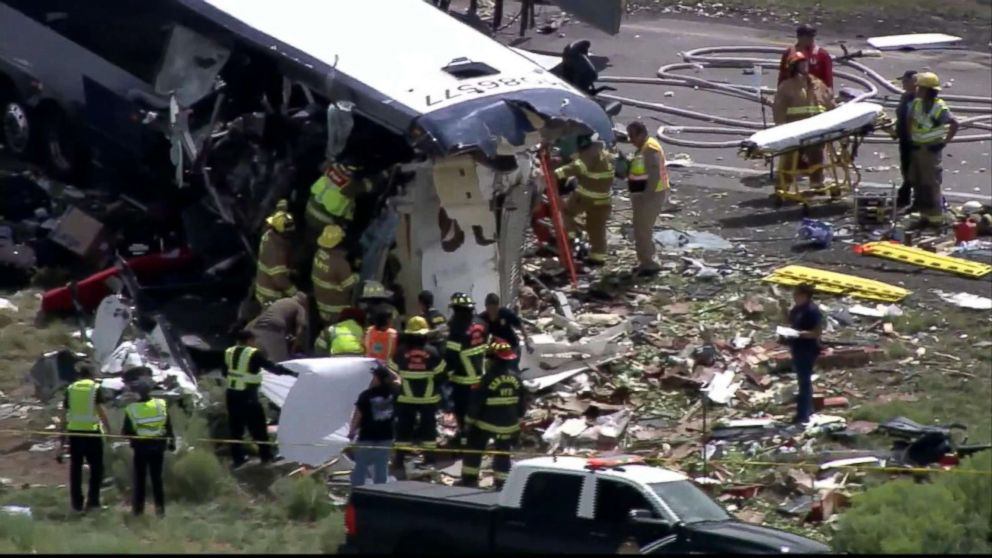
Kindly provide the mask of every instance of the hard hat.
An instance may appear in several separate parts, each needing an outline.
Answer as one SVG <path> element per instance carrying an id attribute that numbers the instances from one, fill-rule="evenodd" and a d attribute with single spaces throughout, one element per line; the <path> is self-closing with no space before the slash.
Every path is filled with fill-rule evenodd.
<path id="1" fill-rule="evenodd" d="M 918 87 L 928 88 L 939 91 L 941 90 L 941 83 L 939 77 L 934 72 L 923 72 L 916 75 L 916 83 Z"/>
<path id="2" fill-rule="evenodd" d="M 974 200 L 972 200 L 967 202 L 962 205 L 962 212 L 969 214 L 981 212 L 983 206 L 981 202 Z"/>
<path id="3" fill-rule="evenodd" d="M 805 53 L 800 51 L 796 51 L 791 54 L 787 59 L 787 64 L 790 65 L 803 61 L 807 60 L 807 57 Z"/>
<path id="4" fill-rule="evenodd" d="M 288 232 L 295 230 L 295 221 L 292 215 L 282 210 L 278 210 L 266 219 L 266 223 L 275 230 L 280 233 Z"/>
<path id="5" fill-rule="evenodd" d="M 323 230 L 322 233 L 318 239 L 318 245 L 323 248 L 330 249 L 339 245 L 344 238 L 344 231 L 339 225 L 326 225 Z"/>
<path id="6" fill-rule="evenodd" d="M 456 292 L 451 296 L 451 300 L 449 305 L 455 307 L 466 307 L 474 309 L 475 305 L 474 301 L 471 296 L 465 293 L 460 292 Z"/>
<path id="7" fill-rule="evenodd" d="M 507 342 L 502 340 L 498 340 L 490 344 L 489 351 L 493 357 L 503 360 L 515 360 L 517 356 L 511 345 Z"/>
<path id="8" fill-rule="evenodd" d="M 281 199 L 277 202 L 276 206 L 276 210 L 279 211 L 288 211 L 288 201 L 285 199 Z"/>
<path id="9" fill-rule="evenodd" d="M 391 297 L 393 293 L 385 288 L 379 281 L 369 280 L 364 283 L 361 298 L 364 299 L 386 299 Z"/>
<path id="10" fill-rule="evenodd" d="M 411 335 L 425 335 L 429 334 L 430 330 L 426 319 L 420 316 L 414 316 L 409 319 L 406 326 L 405 333 Z"/>

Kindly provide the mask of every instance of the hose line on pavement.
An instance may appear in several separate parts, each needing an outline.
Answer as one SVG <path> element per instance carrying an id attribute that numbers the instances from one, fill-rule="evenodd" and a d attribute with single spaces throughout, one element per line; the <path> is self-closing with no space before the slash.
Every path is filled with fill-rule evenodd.
<path id="1" fill-rule="evenodd" d="M 715 46 L 691 50 L 680 54 L 684 61 L 661 66 L 657 71 L 657 77 L 602 76 L 599 82 L 654 86 L 687 87 L 767 105 L 774 95 L 774 88 L 717 81 L 678 73 L 688 70 L 699 72 L 708 69 L 769 69 L 777 73 L 780 60 L 747 56 L 728 56 L 752 54 L 780 54 L 783 50 L 777 46 Z M 710 134 L 730 136 L 748 136 L 770 126 L 770 123 L 734 118 L 674 106 L 664 103 L 600 93 L 599 98 L 619 102 L 625 105 L 723 126 L 667 125 L 661 127 L 658 134 L 661 140 L 679 146 L 693 148 L 738 148 L 743 139 L 712 141 L 683 138 L 680 134 Z M 835 57 L 835 63 L 855 71 L 834 71 L 834 77 L 858 84 L 863 89 L 855 91 L 845 88 L 850 102 L 872 101 L 887 108 L 894 108 L 899 101 L 882 94 L 901 95 L 902 91 L 878 72 L 851 58 L 860 56 L 860 51 L 847 56 Z M 958 119 L 961 129 L 972 129 L 987 132 L 955 136 L 952 142 L 992 141 L 992 97 L 964 95 L 941 95 L 943 99 L 952 104 L 954 113 L 974 115 Z M 865 143 L 892 143 L 896 141 L 883 132 L 865 138 Z"/>

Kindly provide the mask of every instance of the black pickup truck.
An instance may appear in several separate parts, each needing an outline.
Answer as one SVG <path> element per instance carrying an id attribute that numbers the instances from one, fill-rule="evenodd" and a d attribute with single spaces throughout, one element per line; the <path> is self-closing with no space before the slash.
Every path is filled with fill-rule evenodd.
<path id="1" fill-rule="evenodd" d="M 622 548 L 633 553 L 827 553 L 830 549 L 821 543 L 782 531 L 737 521 L 680 473 L 639 464 L 590 464 L 589 460 L 571 457 L 532 459 L 516 463 L 502 492 L 407 481 L 355 488 L 346 511 L 347 542 L 339 548 L 339 553 L 616 553 Z"/>

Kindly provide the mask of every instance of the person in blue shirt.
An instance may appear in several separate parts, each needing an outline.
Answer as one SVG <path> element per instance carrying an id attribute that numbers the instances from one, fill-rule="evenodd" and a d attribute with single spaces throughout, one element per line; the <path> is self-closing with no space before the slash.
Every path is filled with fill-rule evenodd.
<path id="1" fill-rule="evenodd" d="M 799 390 L 795 423 L 806 423 L 813 413 L 813 395 L 812 378 L 814 366 L 821 349 L 820 340 L 823 323 L 823 315 L 819 308 L 813 301 L 814 286 L 807 284 L 802 284 L 795 287 L 793 294 L 794 305 L 788 312 L 788 319 L 791 327 L 799 333 L 798 337 L 789 340 L 793 365 L 797 378 Z"/>

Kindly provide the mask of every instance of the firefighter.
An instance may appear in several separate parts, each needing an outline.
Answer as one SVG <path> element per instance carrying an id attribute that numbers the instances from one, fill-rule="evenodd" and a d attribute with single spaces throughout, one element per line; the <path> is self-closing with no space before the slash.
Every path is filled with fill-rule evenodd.
<path id="1" fill-rule="evenodd" d="M 575 217 L 585 214 L 585 229 L 590 241 L 591 248 L 586 260 L 586 264 L 596 266 L 605 264 L 607 253 L 607 241 L 606 228 L 611 210 L 610 192 L 614 176 L 614 166 L 612 158 L 598 139 L 598 134 L 581 136 L 578 140 L 579 156 L 571 163 L 558 168 L 555 172 L 558 181 L 564 181 L 573 177 L 577 179 L 578 186 L 565 203 L 563 214 L 569 237 L 574 239 L 579 232 Z"/>
<path id="2" fill-rule="evenodd" d="M 410 318 L 395 356 L 389 361 L 388 368 L 400 376 L 402 388 L 397 399 L 397 443 L 416 445 L 426 450 L 424 464 L 435 463 L 435 454 L 437 433 L 436 416 L 438 405 L 441 400 L 440 386 L 444 379 L 446 367 L 445 362 L 438 350 L 428 343 L 429 326 L 426 320 L 418 315 Z M 396 451 L 394 467 L 402 472 L 406 452 Z"/>
<path id="3" fill-rule="evenodd" d="M 236 344 L 225 350 L 223 374 L 227 379 L 226 402 L 231 439 L 240 441 L 247 430 L 251 437 L 258 445 L 259 456 L 263 463 L 273 461 L 273 453 L 268 438 L 265 413 L 258 396 L 261 380 L 261 371 L 265 370 L 276 374 L 292 374 L 288 370 L 269 361 L 259 348 L 253 334 L 249 331 L 243 330 L 237 334 Z M 246 462 L 245 450 L 242 443 L 232 443 L 231 450 L 234 469 Z"/>
<path id="4" fill-rule="evenodd" d="M 818 78 L 810 74 L 807 57 L 803 52 L 795 52 L 787 59 L 790 77 L 779 84 L 773 103 L 774 122 L 778 125 L 798 121 L 822 113 L 835 107 L 832 95 L 826 85 Z M 824 154 L 823 145 L 815 145 L 784 155 L 782 169 L 809 169 L 811 189 L 823 188 L 824 174 L 823 170 Z M 840 194 L 835 190 L 830 193 L 835 196 Z"/>
<path id="5" fill-rule="evenodd" d="M 344 239 L 344 231 L 339 225 L 326 225 L 317 242 L 318 247 L 314 255 L 312 270 L 312 280 L 318 313 L 324 325 L 337 323 L 339 312 L 351 305 L 354 295 L 354 289 L 359 279 L 358 275 L 353 271 L 342 243 Z"/>
<path id="6" fill-rule="evenodd" d="M 305 220 L 306 224 L 308 244 L 312 245 L 327 225 L 337 225 L 345 232 L 354 218 L 355 198 L 360 194 L 370 190 L 370 182 L 366 179 L 357 177 L 358 167 L 340 162 L 332 162 L 327 165 L 323 174 L 315 181 L 310 190 L 311 195 L 307 204 Z"/>
<path id="7" fill-rule="evenodd" d="M 511 463 L 509 453 L 516 444 L 526 403 L 519 371 L 515 364 L 516 354 L 508 343 L 498 342 L 491 345 L 486 371 L 478 388 L 473 391 L 467 419 L 468 427 L 468 453 L 463 457 L 462 480 L 465 486 L 477 486 L 482 455 L 491 438 L 498 453 L 492 458 L 495 486 L 499 490 L 509 474 Z"/>
<path id="8" fill-rule="evenodd" d="M 382 283 L 372 280 L 367 280 L 364 283 L 359 300 L 359 303 L 367 314 L 372 315 L 379 313 L 384 313 L 388 318 L 391 327 L 397 327 L 399 320 L 399 312 L 392 302 L 394 293 L 384 287 Z"/>
<path id="9" fill-rule="evenodd" d="M 653 228 L 658 216 L 669 202 L 670 183 L 665 160 L 665 155 L 661 145 L 655 138 L 649 136 L 646 126 L 641 121 L 634 121 L 627 126 L 628 137 L 637 150 L 629 164 L 628 171 L 628 184 L 633 212 L 632 223 L 638 264 L 633 273 L 638 276 L 655 275 L 660 269 L 660 265 L 654 260 L 655 244 L 653 236 Z"/>
<path id="10" fill-rule="evenodd" d="M 390 326 L 390 315 L 384 312 L 374 313 L 371 319 L 372 325 L 365 331 L 364 344 L 366 352 L 366 356 L 387 362 L 392 358 L 396 351 L 398 334 L 397 330 Z"/>
<path id="11" fill-rule="evenodd" d="M 340 356 L 344 355 L 359 356 L 365 356 L 363 325 L 365 316 L 361 310 L 356 308 L 345 308 L 339 315 L 338 322 L 330 325 L 322 331 L 316 342 L 315 349 L 317 354 L 323 356 Z"/>
<path id="12" fill-rule="evenodd" d="M 448 379 L 451 391 L 451 399 L 459 430 L 457 443 L 463 443 L 467 433 L 465 420 L 468 410 L 470 391 L 479 383 L 483 369 L 483 364 L 488 342 L 489 333 L 485 322 L 475 315 L 475 303 L 470 295 L 460 292 L 452 294 L 450 305 L 452 315 L 448 323 L 449 332 L 446 344 L 445 358 L 448 371 Z"/>
<path id="13" fill-rule="evenodd" d="M 293 283 L 291 276 L 292 248 L 292 234 L 295 230 L 295 223 L 292 215 L 288 213 L 286 200 L 280 200 L 276 211 L 266 219 L 266 229 L 261 239 L 258 251 L 258 260 L 255 287 L 255 297 L 263 308 L 277 300 L 295 295 L 297 290 Z"/>
<path id="14" fill-rule="evenodd" d="M 780 84 L 791 76 L 790 67 L 790 57 L 797 52 L 803 53 L 809 63 L 809 73 L 819 78 L 829 90 L 833 90 L 833 76 L 832 59 L 829 52 L 815 44 L 816 28 L 806 23 L 797 28 L 796 35 L 797 41 L 795 45 L 786 49 L 781 58 L 778 82 Z"/>
<path id="15" fill-rule="evenodd" d="M 917 204 L 920 211 L 920 219 L 914 227 L 939 226 L 943 224 L 942 167 L 941 163 L 944 146 L 952 140 L 959 128 L 959 123 L 939 95 L 941 84 L 939 77 L 930 71 L 916 75 L 917 94 L 909 109 L 910 126 L 910 138 L 912 145 L 912 151 L 909 168 L 911 181 L 917 189 Z"/>

